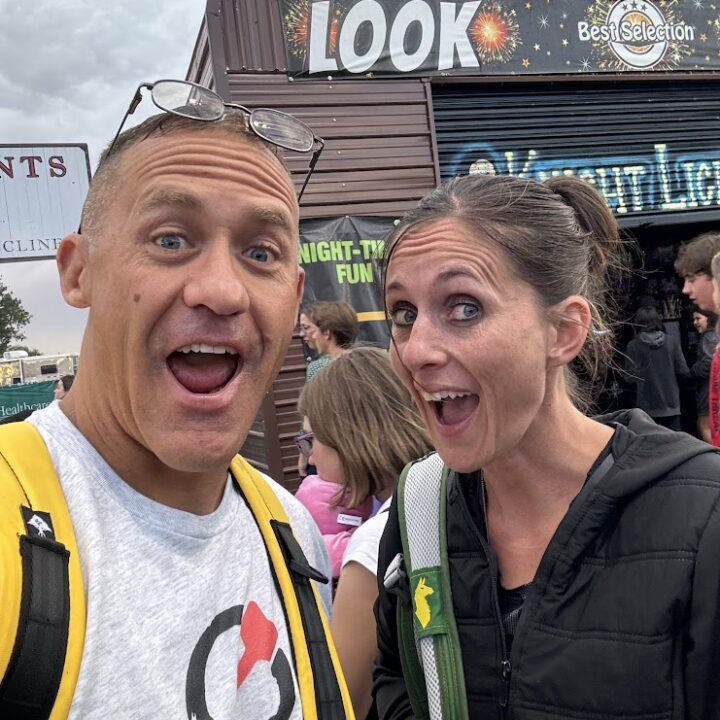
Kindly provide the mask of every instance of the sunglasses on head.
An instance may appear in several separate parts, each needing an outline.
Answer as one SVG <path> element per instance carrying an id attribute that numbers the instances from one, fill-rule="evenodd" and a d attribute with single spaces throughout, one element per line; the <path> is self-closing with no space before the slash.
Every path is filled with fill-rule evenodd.
<path id="1" fill-rule="evenodd" d="M 226 103 L 216 92 L 192 82 L 176 80 L 160 80 L 153 83 L 140 83 L 105 156 L 110 156 L 129 115 L 133 114 L 143 97 L 141 90 L 149 90 L 152 101 L 162 111 L 203 122 L 213 122 L 221 119 L 229 109 L 246 113 L 248 130 L 268 143 L 284 149 L 302 153 L 307 153 L 314 150 L 307 174 L 298 195 L 298 203 L 301 198 L 324 146 L 324 141 L 316 135 L 308 125 L 291 115 L 271 108 L 250 109 L 236 103 Z"/>
<path id="2" fill-rule="evenodd" d="M 298 435 L 294 438 L 294 442 L 304 456 L 307 457 L 312 453 L 314 434 L 313 432 L 305 432 Z"/>

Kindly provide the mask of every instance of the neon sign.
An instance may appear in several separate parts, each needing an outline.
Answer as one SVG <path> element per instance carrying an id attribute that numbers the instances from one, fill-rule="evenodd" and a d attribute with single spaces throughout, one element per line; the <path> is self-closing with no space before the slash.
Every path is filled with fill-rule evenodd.
<path id="1" fill-rule="evenodd" d="M 656 143 L 650 155 L 617 155 L 577 159 L 544 158 L 541 152 L 535 149 L 498 151 L 485 143 L 475 143 L 458 153 L 443 171 L 444 175 L 485 173 L 510 174 L 542 181 L 552 176 L 563 175 L 575 175 L 590 182 L 599 189 L 614 212 L 620 215 L 652 211 L 676 211 L 720 205 L 720 149 L 714 152 L 696 152 L 672 154 L 666 143 Z"/>

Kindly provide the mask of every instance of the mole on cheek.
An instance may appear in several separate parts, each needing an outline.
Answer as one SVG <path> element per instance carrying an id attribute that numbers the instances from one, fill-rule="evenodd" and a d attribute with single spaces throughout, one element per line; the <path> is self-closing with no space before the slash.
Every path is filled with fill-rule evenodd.
<path id="1" fill-rule="evenodd" d="M 141 296 L 139 293 L 135 293 L 133 296 L 133 302 L 137 303 L 140 300 Z"/>

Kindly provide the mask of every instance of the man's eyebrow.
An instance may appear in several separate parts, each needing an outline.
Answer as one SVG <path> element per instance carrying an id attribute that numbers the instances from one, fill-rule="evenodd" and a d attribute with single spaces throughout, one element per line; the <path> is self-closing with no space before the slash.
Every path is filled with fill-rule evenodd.
<path id="1" fill-rule="evenodd" d="M 169 206 L 173 206 L 191 210 L 200 210 L 203 204 L 192 194 L 179 190 L 165 188 L 157 191 L 151 194 L 142 200 L 138 207 L 138 212 L 142 213 Z"/>
<path id="2" fill-rule="evenodd" d="M 297 226 L 292 220 L 289 214 L 272 208 L 264 207 L 257 207 L 252 211 L 257 221 L 279 226 L 283 229 L 297 232 Z"/>

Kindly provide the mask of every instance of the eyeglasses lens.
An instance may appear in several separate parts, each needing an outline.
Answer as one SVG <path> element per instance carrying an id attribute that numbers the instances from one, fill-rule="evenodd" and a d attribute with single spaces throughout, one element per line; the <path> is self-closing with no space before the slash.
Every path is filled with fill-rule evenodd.
<path id="1" fill-rule="evenodd" d="M 285 113 L 265 108 L 260 108 L 251 112 L 250 122 L 253 130 L 262 138 L 272 143 L 297 152 L 309 152 L 314 146 L 314 137 L 310 128 L 301 121 Z"/>
<path id="2" fill-rule="evenodd" d="M 217 94 L 210 90 L 179 81 L 158 81 L 152 89 L 152 100 L 160 109 L 190 118 L 207 121 L 217 120 L 223 116 L 225 109 L 223 101 Z"/>
<path id="3" fill-rule="evenodd" d="M 295 438 L 295 443 L 301 452 L 305 457 L 309 457 L 312 452 L 312 442 L 314 437 L 312 433 L 305 433 L 300 435 Z"/>

